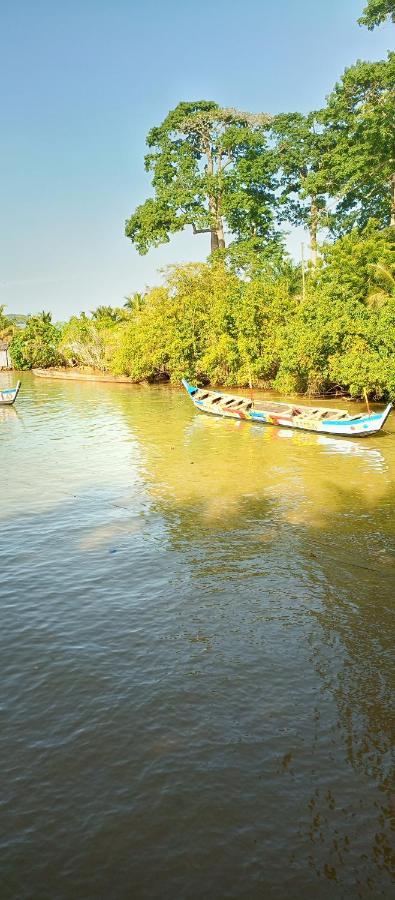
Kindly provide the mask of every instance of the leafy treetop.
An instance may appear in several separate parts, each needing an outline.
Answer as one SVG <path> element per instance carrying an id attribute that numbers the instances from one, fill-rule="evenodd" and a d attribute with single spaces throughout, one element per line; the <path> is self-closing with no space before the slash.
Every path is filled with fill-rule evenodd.
<path id="1" fill-rule="evenodd" d="M 370 218 L 374 218 L 384 226 L 395 225 L 395 133 L 394 129 L 395 113 L 395 53 L 390 53 L 387 60 L 372 62 L 359 61 L 346 70 L 341 80 L 335 87 L 321 116 L 325 129 L 326 150 L 324 164 L 330 192 L 338 201 L 334 218 L 334 230 L 342 234 L 355 224 L 364 228 Z"/>
<path id="2" fill-rule="evenodd" d="M 379 25 L 385 21 L 389 16 L 395 24 L 395 0 L 368 0 L 367 4 L 364 9 L 362 16 L 358 19 L 359 24 L 367 26 L 369 30 L 373 30 L 375 26 Z"/>
<path id="3" fill-rule="evenodd" d="M 5 305 L 0 305 L 0 339 L 5 341 L 10 340 L 14 332 L 15 328 L 14 324 L 10 318 L 6 315 L 5 310 Z"/>
<path id="4" fill-rule="evenodd" d="M 29 369 L 33 367 L 49 367 L 59 364 L 61 357 L 58 349 L 61 332 L 52 322 L 51 313 L 43 311 L 42 313 L 28 317 L 25 329 L 15 331 L 10 346 L 10 352 L 13 365 L 18 369 Z"/>
<path id="5" fill-rule="evenodd" d="M 275 142 L 277 164 L 279 169 L 280 193 L 280 203 L 279 207 L 280 217 L 295 225 L 303 225 L 309 229 L 313 266 L 317 261 L 317 231 L 324 214 L 326 206 L 327 176 L 324 163 L 325 139 L 322 127 L 318 122 L 316 114 L 312 113 L 306 116 L 296 112 L 276 115 L 273 120 L 272 131 Z"/>
<path id="6" fill-rule="evenodd" d="M 152 129 L 147 136 L 147 144 L 150 150 L 145 159 L 146 171 L 151 172 L 154 196 L 138 207 L 126 223 L 126 234 L 134 243 L 141 254 L 145 254 L 149 248 L 168 241 L 171 234 L 191 225 L 194 233 L 210 232 L 212 251 L 225 247 L 225 223 L 238 240 L 264 240 L 272 233 L 275 198 L 275 160 L 268 144 L 267 130 L 270 119 L 265 113 L 255 115 L 221 107 L 215 102 L 202 100 L 194 102 L 182 102 L 169 113 L 161 125 Z"/>

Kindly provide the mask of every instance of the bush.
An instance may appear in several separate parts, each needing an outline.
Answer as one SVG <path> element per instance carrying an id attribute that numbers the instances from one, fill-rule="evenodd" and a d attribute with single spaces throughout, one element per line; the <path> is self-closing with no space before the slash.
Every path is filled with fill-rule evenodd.
<path id="1" fill-rule="evenodd" d="M 13 365 L 16 369 L 30 369 L 36 367 L 47 367 L 60 365 L 63 361 L 59 348 L 61 332 L 52 322 L 50 313 L 41 313 L 41 314 L 29 317 L 24 330 L 15 332 L 10 345 L 10 353 Z"/>

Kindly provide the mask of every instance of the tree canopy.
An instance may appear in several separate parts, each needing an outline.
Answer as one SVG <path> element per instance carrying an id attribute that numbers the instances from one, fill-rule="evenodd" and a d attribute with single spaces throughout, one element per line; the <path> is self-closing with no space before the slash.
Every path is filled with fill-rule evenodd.
<path id="1" fill-rule="evenodd" d="M 194 233 L 211 233 L 211 252 L 225 248 L 225 232 L 230 232 L 230 256 L 234 259 L 260 256 L 268 251 L 276 253 L 282 242 L 281 230 L 286 223 L 305 226 L 310 234 L 312 265 L 316 266 L 320 228 L 327 227 L 335 235 L 344 234 L 355 225 L 363 229 L 372 217 L 386 226 L 395 223 L 395 53 L 389 53 L 387 59 L 371 62 L 360 61 L 347 69 L 329 96 L 324 109 L 304 115 L 298 112 L 278 114 L 272 117 L 222 108 L 212 101 L 183 102 L 171 111 L 160 126 L 151 129 L 146 140 L 150 151 L 145 158 L 146 169 L 151 173 L 154 195 L 137 208 L 126 223 L 126 233 L 142 255 L 152 247 L 169 241 L 170 235 L 190 225 Z"/>
<path id="2" fill-rule="evenodd" d="M 0 305 L 0 340 L 10 340 L 15 330 L 15 326 L 12 320 L 7 315 L 5 312 L 5 304 Z"/>
<path id="3" fill-rule="evenodd" d="M 55 366 L 63 361 L 59 348 L 61 332 L 52 322 L 51 313 L 43 311 L 42 313 L 28 317 L 25 328 L 15 332 L 10 345 L 10 352 L 13 365 L 18 369 L 29 369 L 33 367 L 46 367 Z"/>
<path id="4" fill-rule="evenodd" d="M 339 239 L 321 245 L 321 257 L 315 271 L 308 271 L 305 276 L 305 292 L 302 288 L 301 268 L 283 254 L 256 267 L 252 265 L 241 273 L 221 254 L 212 254 L 208 261 L 169 268 L 163 284 L 138 295 L 122 310 L 104 307 L 99 314 L 74 316 L 60 329 L 53 326 L 47 315 L 30 317 L 25 328 L 16 332 L 11 345 L 11 355 L 15 366 L 26 368 L 55 365 L 84 366 L 128 377 L 134 381 L 168 379 L 177 382 L 183 376 L 199 382 L 227 385 L 258 385 L 284 392 L 306 392 L 314 394 L 346 393 L 359 398 L 365 388 L 373 399 L 395 398 L 395 229 L 370 220 L 364 229 L 354 227 Z"/>
<path id="5" fill-rule="evenodd" d="M 341 80 L 334 88 L 321 115 L 325 128 L 326 151 L 323 163 L 327 179 L 328 190 L 337 201 L 335 215 L 332 221 L 335 232 L 342 233 L 355 224 L 364 227 L 372 216 L 384 225 L 395 224 L 395 53 L 390 53 L 387 60 L 372 62 L 360 61 L 346 70 Z"/>
<path id="6" fill-rule="evenodd" d="M 151 173 L 154 196 L 138 207 L 126 223 L 125 233 L 135 244 L 139 252 L 143 254 L 151 247 L 168 241 L 170 235 L 190 225 L 195 233 L 208 232 L 211 236 L 211 252 L 225 247 L 225 227 L 237 240 L 259 242 L 268 238 L 273 231 L 275 200 L 275 159 L 269 146 L 267 130 L 270 119 L 266 114 L 253 114 L 222 108 L 213 101 L 182 102 L 168 114 L 163 123 L 149 132 L 146 142 L 151 151 L 145 157 L 145 169 Z"/>
<path id="7" fill-rule="evenodd" d="M 309 230 L 313 266 L 317 261 L 317 238 L 319 225 L 322 223 L 326 208 L 327 182 L 328 178 L 325 166 L 325 135 L 314 112 L 307 116 L 297 113 L 280 114 L 274 117 L 271 128 L 274 137 L 280 189 L 279 218 L 296 225 L 303 225 Z"/>
<path id="8" fill-rule="evenodd" d="M 395 0 L 368 0 L 367 4 L 364 9 L 362 16 L 358 19 L 359 24 L 367 26 L 371 31 L 376 26 L 382 24 L 388 17 L 395 23 Z"/>

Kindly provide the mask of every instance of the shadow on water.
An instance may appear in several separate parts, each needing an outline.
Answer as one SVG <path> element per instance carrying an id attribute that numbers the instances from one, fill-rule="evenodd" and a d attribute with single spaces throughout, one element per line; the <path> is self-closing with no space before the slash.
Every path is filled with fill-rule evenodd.
<path id="1" fill-rule="evenodd" d="M 328 438 L 257 429 L 252 438 L 245 425 L 196 418 L 186 427 L 184 439 L 172 431 L 164 473 L 155 461 L 153 493 L 170 526 L 170 539 L 174 548 L 193 547 L 193 565 L 201 585 L 220 575 L 228 592 L 230 580 L 245 602 L 253 577 L 262 578 L 269 571 L 293 571 L 294 579 L 305 583 L 303 611 L 320 623 L 319 639 L 308 632 L 312 661 L 339 713 L 328 745 L 336 745 L 340 731 L 346 760 L 358 777 L 377 788 L 370 834 L 353 835 L 352 821 L 362 810 L 348 810 L 341 790 L 315 788 L 308 801 L 308 834 L 312 846 L 307 861 L 318 877 L 341 883 L 352 858 L 356 871 L 354 886 L 356 897 L 372 890 L 382 891 L 394 868 L 391 839 L 392 738 L 395 724 L 392 712 L 393 669 L 391 654 L 393 647 L 392 605 L 395 570 L 395 483 L 384 453 L 383 435 L 377 438 L 374 445 Z M 242 448 L 224 459 L 219 428 L 239 438 Z M 270 459 L 260 462 L 254 437 L 265 447 L 277 447 Z M 307 461 L 293 458 L 288 468 L 282 448 L 290 451 L 306 451 Z M 321 583 L 320 604 L 311 604 L 310 582 Z M 284 768 L 289 772 L 293 752 L 284 755 Z M 318 464 L 310 465 L 317 447 L 322 451 Z M 359 802 L 368 816 L 371 798 Z M 328 753 L 335 766 L 337 754 Z M 297 779 L 297 768 L 293 760 L 293 776 Z M 321 713 L 316 709 L 317 730 Z M 188 478 L 188 464 L 195 467 Z M 252 592 L 261 589 L 254 583 Z"/>
<path id="2" fill-rule="evenodd" d="M 5 793 L 3 797 L 5 897 L 111 898 L 264 898 L 275 900 L 390 897 L 391 612 L 395 565 L 395 453 L 386 436 L 366 445 L 228 423 L 198 417 L 178 393 L 161 389 L 99 392 L 95 386 L 31 386 L 40 407 L 39 419 L 20 407 L 24 430 L 36 454 L 43 432 L 56 450 L 37 477 L 37 493 L 47 488 L 52 497 L 29 514 L 21 511 L 20 494 L 3 522 L 0 548 L 4 625 L 1 643 L 3 674 L 3 724 L 0 737 Z"/>

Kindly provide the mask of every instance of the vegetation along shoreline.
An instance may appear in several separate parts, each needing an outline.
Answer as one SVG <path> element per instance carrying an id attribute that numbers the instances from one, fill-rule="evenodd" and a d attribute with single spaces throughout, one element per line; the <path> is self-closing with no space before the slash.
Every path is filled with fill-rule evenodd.
<path id="1" fill-rule="evenodd" d="M 125 225 L 125 234 L 141 255 L 171 240 L 172 235 L 189 227 L 194 235 L 207 233 L 211 252 L 206 262 L 170 266 L 159 285 L 128 297 L 122 307 L 101 306 L 56 325 L 48 312 L 29 316 L 23 327 L 0 306 L 0 341 L 8 341 L 13 368 L 91 367 L 106 375 L 138 381 L 169 380 L 178 384 L 183 377 L 194 383 L 230 387 L 259 386 L 285 394 L 336 395 L 394 401 L 395 395 L 395 53 L 389 51 L 385 59 L 356 62 L 347 68 L 326 99 L 324 108 L 308 112 L 245 112 L 207 99 L 182 101 L 148 132 L 145 168 L 151 177 L 150 196 L 133 210 Z M 286 229 L 301 225 L 309 236 L 310 256 L 307 264 L 294 262 L 285 249 Z M 371 0 L 359 21 L 370 29 L 394 17 L 392 0 Z"/>

